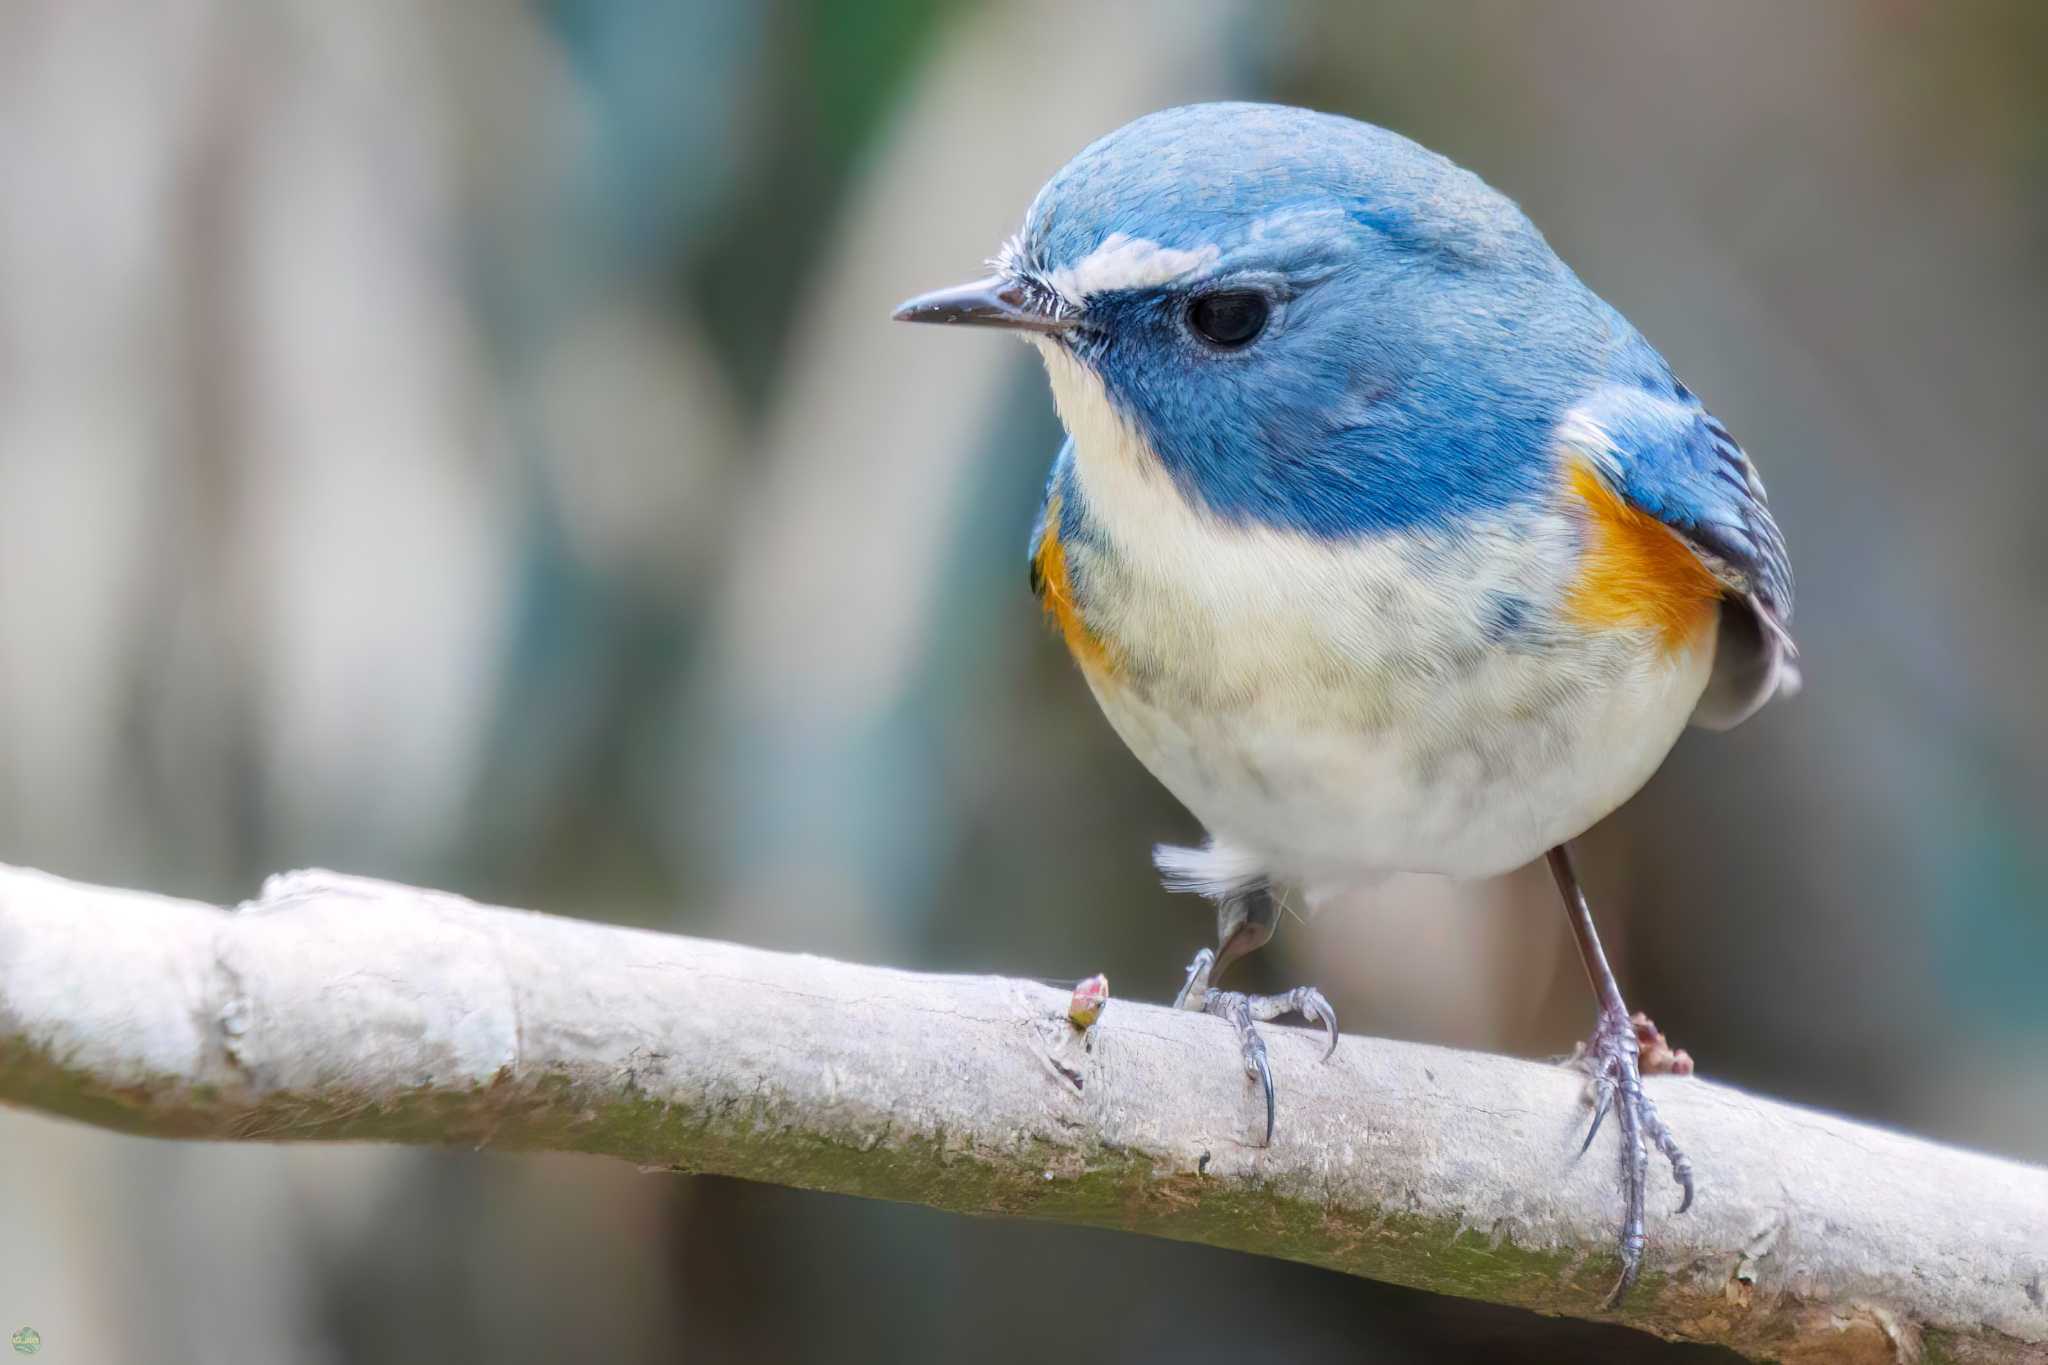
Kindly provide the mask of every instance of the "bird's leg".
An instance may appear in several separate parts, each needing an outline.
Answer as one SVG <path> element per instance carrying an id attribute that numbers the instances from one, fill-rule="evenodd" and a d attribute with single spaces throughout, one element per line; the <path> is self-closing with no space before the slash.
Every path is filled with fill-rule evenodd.
<path id="1" fill-rule="evenodd" d="M 1333 1009 L 1320 991 L 1313 987 L 1300 987 L 1278 995 L 1264 996 L 1214 989 L 1210 982 L 1233 962 L 1262 946 L 1273 936 L 1278 916 L 1278 902 L 1269 888 L 1262 886 L 1224 898 L 1218 905 L 1218 950 L 1201 949 L 1189 966 L 1187 977 L 1175 1001 L 1175 1007 L 1207 1013 L 1229 1021 L 1238 1032 L 1246 1073 L 1261 1084 L 1266 1112 L 1265 1145 L 1270 1145 L 1275 1125 L 1275 1093 L 1265 1044 L 1254 1025 L 1296 1013 L 1323 1026 L 1327 1034 L 1326 1059 L 1334 1050 L 1339 1036 Z"/>
<path id="2" fill-rule="evenodd" d="M 1620 1134 L 1620 1162 L 1625 1211 L 1620 1240 L 1621 1275 L 1606 1304 L 1616 1306 L 1637 1278 L 1646 1242 L 1644 1221 L 1648 1163 L 1647 1144 L 1653 1143 L 1668 1159 L 1684 1194 L 1676 1212 L 1684 1213 L 1694 1198 L 1692 1166 L 1658 1115 L 1641 1085 L 1643 1029 L 1662 1046 L 1663 1039 L 1645 1017 L 1631 1018 L 1597 936 L 1568 845 L 1559 845 L 1547 855 L 1598 1003 L 1598 1023 L 1581 1056 L 1593 1076 L 1595 1111 L 1581 1153 L 1589 1147 L 1609 1109 L 1613 1109 Z M 1684 1059 L 1684 1070 L 1690 1071 L 1691 1059 L 1681 1052 L 1672 1054 L 1666 1045 L 1665 1056 Z M 1674 1063 L 1662 1069 L 1679 1070 Z"/>

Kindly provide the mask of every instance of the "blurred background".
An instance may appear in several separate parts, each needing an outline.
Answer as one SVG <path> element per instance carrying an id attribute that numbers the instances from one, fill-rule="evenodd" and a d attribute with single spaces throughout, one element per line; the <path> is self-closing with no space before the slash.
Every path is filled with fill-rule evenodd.
<path id="1" fill-rule="evenodd" d="M 1466 164 L 1521 202 L 1569 262 L 1643 329 L 1756 455 L 1795 553 L 1807 693 L 1725 737 L 1690 735 L 1642 796 L 1586 841 L 1591 892 L 1627 989 L 1714 1078 L 2019 1158 L 2048 1161 L 2048 708 L 2048 450 L 2040 325 L 2048 255 L 2048 9 L 2024 0 L 1681 3 L 969 3 L 965 0 L 563 0 L 415 5 L 394 0 L 12 0 L 0 5 L 0 858 L 74 876 L 234 902 L 271 870 L 310 864 L 427 883 L 502 902 L 904 966 L 1073 978 L 1106 969 L 1119 995 L 1164 1000 L 1213 924 L 1206 905 L 1158 890 L 1145 850 L 1196 828 L 1119 747 L 1025 590 L 1023 542 L 1059 435 L 1035 358 L 1015 341 L 891 326 L 898 299 L 975 273 L 1045 177 L 1093 137 L 1157 106 L 1223 96 L 1304 102 L 1389 125 Z M 152 1144 L 0 1111 L 0 1330 L 34 1324 L 50 1361 L 1046 1360 L 1077 1349 L 1113 1359 L 1672 1361 L 1726 1356 L 1199 1248 L 666 1175 L 587 1158 Z M 1317 978 L 1350 1029 L 1539 1056 L 1566 1053 L 1592 1019 L 1563 920 L 1540 868 L 1487 886 L 1416 882 L 1281 936 L 1248 973 L 1269 989 Z"/>

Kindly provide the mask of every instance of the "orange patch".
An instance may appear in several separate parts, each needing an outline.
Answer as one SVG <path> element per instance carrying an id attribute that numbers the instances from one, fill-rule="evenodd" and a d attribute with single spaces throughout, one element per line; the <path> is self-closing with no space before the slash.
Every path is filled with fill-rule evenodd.
<path id="1" fill-rule="evenodd" d="M 1585 460 L 1574 458 L 1567 469 L 1568 487 L 1586 510 L 1587 539 L 1577 580 L 1567 599 L 1567 612 L 1580 624 L 1594 628 L 1650 628 L 1657 631 L 1667 654 L 1679 652 L 1713 621 L 1713 611 L 1726 590 L 1696 554 L 1666 525 L 1622 500 Z"/>
<path id="2" fill-rule="evenodd" d="M 1033 561 L 1039 585 L 1041 603 L 1046 614 L 1058 627 L 1074 659 L 1086 670 L 1114 671 L 1107 648 L 1089 628 L 1072 599 L 1063 544 L 1059 539 L 1060 499 L 1056 493 L 1049 500 L 1045 512 L 1045 524 Z"/>

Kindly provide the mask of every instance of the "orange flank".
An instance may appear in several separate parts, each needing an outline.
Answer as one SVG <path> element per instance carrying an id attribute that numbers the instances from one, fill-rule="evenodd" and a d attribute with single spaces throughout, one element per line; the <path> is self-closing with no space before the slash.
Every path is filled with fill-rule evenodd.
<path id="1" fill-rule="evenodd" d="M 1106 646 L 1088 627 L 1072 598 L 1064 548 L 1058 536 L 1061 507 L 1058 493 L 1049 498 L 1045 511 L 1044 527 L 1033 561 L 1042 606 L 1048 617 L 1056 623 L 1072 656 L 1087 671 L 1114 671 Z"/>
<path id="2" fill-rule="evenodd" d="M 1726 589 L 1695 553 L 1664 523 L 1628 504 L 1610 488 L 1584 458 L 1571 457 L 1566 471 L 1570 492 L 1584 507 L 1587 538 L 1578 578 L 1567 597 L 1567 611 L 1579 624 L 1594 628 L 1651 628 L 1658 632 L 1666 653 L 1677 653 L 1713 622 L 1713 610 Z"/>

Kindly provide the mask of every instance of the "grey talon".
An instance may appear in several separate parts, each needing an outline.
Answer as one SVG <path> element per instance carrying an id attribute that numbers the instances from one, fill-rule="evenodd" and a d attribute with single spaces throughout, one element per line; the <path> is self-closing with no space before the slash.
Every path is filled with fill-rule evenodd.
<path id="1" fill-rule="evenodd" d="M 1646 1244 L 1645 1215 L 1649 1145 L 1654 1145 L 1665 1156 L 1684 1192 L 1677 1212 L 1691 1207 L 1694 1183 L 1690 1161 L 1679 1148 L 1644 1090 L 1641 1077 L 1641 1041 L 1637 1023 L 1625 1005 L 1599 941 L 1568 847 L 1553 848 L 1549 860 L 1599 1003 L 1597 1026 L 1579 1061 L 1591 1073 L 1595 1087 L 1595 1112 L 1580 1154 L 1588 1150 L 1610 1109 L 1617 1120 L 1619 1168 L 1625 1208 L 1618 1248 L 1623 1270 L 1605 1305 L 1617 1306 L 1638 1278 Z"/>
<path id="2" fill-rule="evenodd" d="M 1585 1138 L 1582 1143 L 1579 1154 L 1583 1156 L 1590 1147 L 1601 1128 L 1609 1108 L 1612 1092 L 1612 1085 L 1603 1078 L 1598 1082 L 1595 1111 Z"/>
<path id="3" fill-rule="evenodd" d="M 1266 1127 L 1262 1145 L 1270 1146 L 1276 1128 L 1277 1102 L 1267 1045 L 1257 1030 L 1258 1023 L 1272 1021 L 1290 1012 L 1322 1025 L 1329 1039 L 1322 1055 L 1325 1061 L 1334 1051 L 1338 1036 L 1334 1012 L 1320 991 L 1308 986 L 1270 997 L 1215 989 L 1208 984 L 1215 956 L 1204 948 L 1189 966 L 1188 975 L 1175 1000 L 1175 1007 L 1205 1013 L 1228 1021 L 1237 1033 L 1247 1076 L 1259 1082 L 1266 1111 Z"/>
<path id="4" fill-rule="evenodd" d="M 1175 998 L 1173 1008 L 1180 1009 L 1203 1010 L 1209 982 L 1214 967 L 1215 955 L 1209 948 L 1201 948 L 1190 962 L 1184 982 Z"/>

